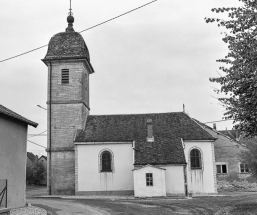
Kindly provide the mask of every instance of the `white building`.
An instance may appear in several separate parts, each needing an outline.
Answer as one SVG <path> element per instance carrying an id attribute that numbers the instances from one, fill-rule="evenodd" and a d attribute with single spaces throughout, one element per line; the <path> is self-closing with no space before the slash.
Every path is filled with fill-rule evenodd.
<path id="1" fill-rule="evenodd" d="M 88 115 L 85 129 L 77 130 L 75 141 L 75 163 L 76 167 L 75 176 L 76 180 L 75 185 L 77 195 L 86 194 L 133 194 L 138 197 L 143 196 L 149 196 L 184 195 L 188 192 L 191 193 L 216 193 L 216 176 L 214 162 L 214 152 L 213 143 L 215 139 L 196 122 L 183 112 L 175 113 L 140 114 L 130 115 L 108 115 L 96 116 Z"/>

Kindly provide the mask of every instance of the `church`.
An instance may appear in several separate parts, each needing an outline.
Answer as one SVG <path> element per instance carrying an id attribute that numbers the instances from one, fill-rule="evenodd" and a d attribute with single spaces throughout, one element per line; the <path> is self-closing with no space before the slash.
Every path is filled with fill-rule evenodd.
<path id="1" fill-rule="evenodd" d="M 89 77 L 95 72 L 90 61 L 89 51 L 83 38 L 79 33 L 74 31 L 73 26 L 74 18 L 70 12 L 67 19 L 68 25 L 65 32 L 57 33 L 50 39 L 46 56 L 42 60 L 48 68 L 48 96 L 47 100 L 48 122 L 47 152 L 48 156 L 47 188 L 49 195 L 133 195 L 137 197 L 169 196 L 174 195 L 185 195 L 197 193 L 206 194 L 217 192 L 214 147 L 215 138 L 206 131 L 200 124 L 183 112 L 112 115 L 90 115 L 89 94 Z"/>

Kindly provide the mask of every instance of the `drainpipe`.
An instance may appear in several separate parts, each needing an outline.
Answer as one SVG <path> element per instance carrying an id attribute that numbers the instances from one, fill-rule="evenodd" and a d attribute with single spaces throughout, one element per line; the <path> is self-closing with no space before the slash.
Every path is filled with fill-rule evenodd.
<path id="1" fill-rule="evenodd" d="M 187 178 L 187 173 L 186 168 L 187 164 L 185 164 L 184 167 L 184 176 L 185 190 L 185 195 L 188 196 L 188 191 Z"/>
<path id="2" fill-rule="evenodd" d="M 52 141 L 51 134 L 51 114 L 52 108 L 51 110 L 52 94 L 52 66 L 51 61 L 49 61 L 50 65 L 50 87 L 49 104 L 49 124 L 50 122 L 49 127 L 49 195 L 51 195 L 52 194 L 51 189 L 51 180 L 52 182 L 51 177 L 52 179 L 51 170 L 51 139 Z"/>
<path id="3" fill-rule="evenodd" d="M 134 166 L 135 160 L 135 139 L 132 143 L 133 154 L 132 155 L 133 157 L 132 160 Z"/>

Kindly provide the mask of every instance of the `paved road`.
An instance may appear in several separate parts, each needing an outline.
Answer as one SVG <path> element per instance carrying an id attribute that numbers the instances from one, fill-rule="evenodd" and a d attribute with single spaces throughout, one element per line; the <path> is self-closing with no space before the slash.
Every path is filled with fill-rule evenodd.
<path id="1" fill-rule="evenodd" d="M 97 207 L 92 207 L 83 203 L 76 202 L 71 200 L 65 200 L 58 198 L 32 198 L 35 196 L 46 195 L 46 188 L 38 188 L 34 189 L 28 189 L 26 192 L 27 203 L 31 203 L 33 206 L 37 206 L 41 208 L 43 208 L 48 211 L 48 215 L 83 215 L 81 214 L 90 215 L 108 215 L 109 213 L 104 211 Z"/>
<path id="2" fill-rule="evenodd" d="M 46 189 L 32 189 L 27 191 L 27 201 L 33 205 L 43 208 L 49 212 L 48 215 L 111 215 L 119 215 L 123 214 L 138 215 L 156 215 L 185 214 L 209 215 L 213 214 L 211 210 L 194 204 L 191 206 L 187 200 L 183 201 L 175 201 L 171 199 L 167 199 L 131 200 L 121 200 L 91 199 L 73 199 L 51 198 L 33 198 L 33 196 L 38 195 L 42 195 L 46 194 Z"/>
<path id="3" fill-rule="evenodd" d="M 48 215 L 97 215 L 107 215 L 111 214 L 99 208 L 95 207 L 93 207 L 70 200 L 57 199 L 53 198 L 49 199 L 37 198 L 33 198 L 35 199 L 28 199 L 27 201 L 31 203 L 33 206 L 37 206 L 41 208 L 43 208 L 48 211 Z"/>

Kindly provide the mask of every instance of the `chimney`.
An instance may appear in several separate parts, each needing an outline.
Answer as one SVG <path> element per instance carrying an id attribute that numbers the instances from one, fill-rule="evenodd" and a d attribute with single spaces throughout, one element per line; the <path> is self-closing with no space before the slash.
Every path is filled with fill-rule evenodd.
<path id="1" fill-rule="evenodd" d="M 216 123 L 213 123 L 213 129 L 217 130 Z"/>
<path id="2" fill-rule="evenodd" d="M 152 119 L 147 119 L 147 139 L 146 137 L 147 141 L 148 142 L 154 142 L 153 129 Z"/>
<path id="3" fill-rule="evenodd" d="M 183 111 L 185 114 L 185 105 L 183 103 Z"/>

